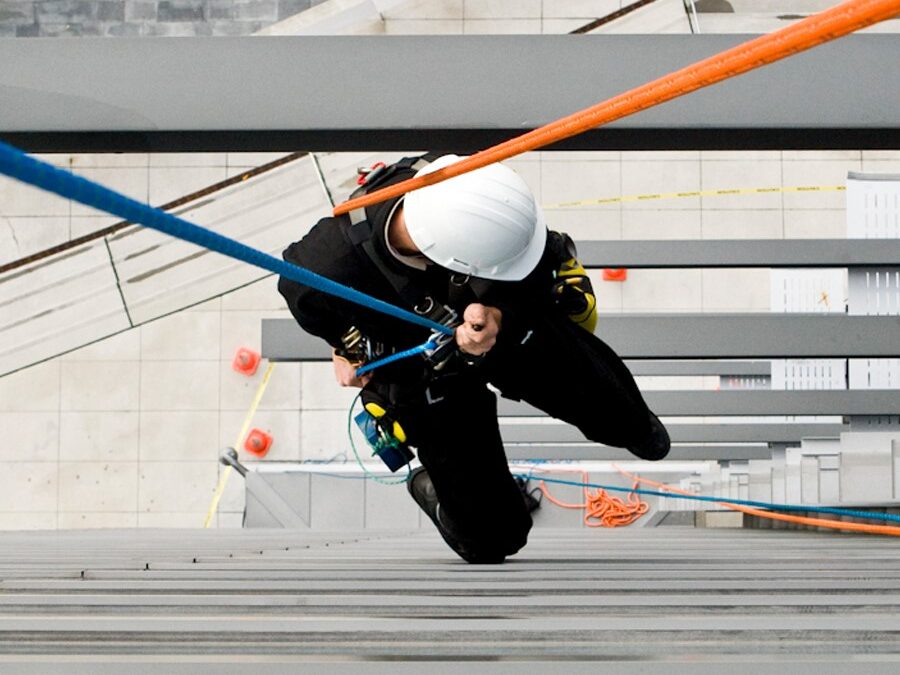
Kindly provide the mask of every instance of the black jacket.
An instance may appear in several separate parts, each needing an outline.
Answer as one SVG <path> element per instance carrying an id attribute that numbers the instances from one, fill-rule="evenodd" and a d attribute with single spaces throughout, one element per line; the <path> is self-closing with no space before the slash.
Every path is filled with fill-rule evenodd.
<path id="1" fill-rule="evenodd" d="M 385 241 L 385 226 L 398 197 L 367 208 L 366 213 L 371 229 L 372 247 L 380 262 L 396 275 L 408 279 L 409 283 L 403 297 L 387 278 L 351 234 L 351 222 L 347 215 L 323 218 L 301 240 L 290 245 L 283 253 L 284 259 L 323 276 L 389 303 L 411 311 L 428 299 L 454 309 L 461 318 L 466 306 L 474 301 L 496 307 L 503 313 L 498 345 L 511 340 L 521 340 L 528 330 L 529 316 L 537 312 L 561 312 L 552 301 L 550 290 L 559 261 L 566 258 L 561 235 L 551 231 L 543 257 L 533 272 L 521 281 L 509 282 L 470 279 L 460 286 L 463 277 L 435 264 L 422 271 L 405 265 L 390 254 Z M 422 344 L 430 334 L 430 330 L 324 293 L 282 277 L 277 285 L 296 320 L 308 332 L 322 338 L 335 348 L 341 348 L 341 336 L 352 327 L 358 328 L 365 336 L 390 348 L 400 350 Z M 398 174 L 378 187 L 411 177 L 412 171 Z"/>

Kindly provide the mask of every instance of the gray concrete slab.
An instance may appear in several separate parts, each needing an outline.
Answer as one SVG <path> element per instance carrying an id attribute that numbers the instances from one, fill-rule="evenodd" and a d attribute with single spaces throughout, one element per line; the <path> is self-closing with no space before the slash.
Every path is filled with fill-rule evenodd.
<path id="1" fill-rule="evenodd" d="M 585 528 L 537 530 L 524 550 L 503 566 L 470 566 L 455 558 L 432 530 L 341 533 L 279 530 L 211 531 L 80 531 L 5 533 L 0 538 L 0 668 L 5 672 L 140 672 L 244 672 L 265 667 L 267 672 L 366 673 L 428 671 L 455 673 L 462 667 L 488 673 L 541 672 L 621 672 L 714 673 L 726 669 L 758 673 L 833 673 L 863 664 L 867 673 L 895 672 L 900 652 L 900 566 L 894 538 L 760 530 L 718 531 L 675 527 L 602 530 Z"/>
<path id="2" fill-rule="evenodd" d="M 900 341 L 895 339 L 900 329 L 900 316 L 850 316 L 842 314 L 780 314 L 758 313 L 736 314 L 602 314 L 596 333 L 625 359 L 729 359 L 796 358 L 893 357 L 900 355 Z M 330 360 L 330 348 L 321 340 L 306 333 L 291 319 L 263 319 L 262 324 L 262 355 L 274 361 Z"/>
<path id="3" fill-rule="evenodd" d="M 748 36 L 718 35 L 521 35 L 467 36 L 332 36 L 89 40 L 5 40 L 0 43 L 0 62 L 17 64 L 0 74 L 0 135 L 38 151 L 155 149 L 184 151 L 309 149 L 316 150 L 443 148 L 479 149 L 574 112 L 743 42 Z M 861 35 L 848 37 L 576 137 L 567 147 L 591 148 L 808 147 L 896 147 L 900 91 L 883 85 L 883 65 L 900 61 L 900 47 L 893 35 Z M 275 69 L 272 64 L 297 64 Z"/>
<path id="4" fill-rule="evenodd" d="M 811 416 L 890 414 L 900 408 L 900 390 L 792 390 L 650 391 L 644 392 L 644 398 L 651 409 L 661 416 L 769 416 L 788 415 Z M 521 417 L 542 416 L 542 412 L 531 406 L 507 399 L 501 398 L 497 404 L 500 416 Z"/>
<path id="5" fill-rule="evenodd" d="M 850 239 L 758 240 L 698 240 L 586 241 L 578 242 L 579 259 L 588 267 L 664 268 L 768 268 L 877 267 L 882 260 L 885 266 L 895 264 L 900 258 L 900 241 L 887 239 L 875 240 Z"/>

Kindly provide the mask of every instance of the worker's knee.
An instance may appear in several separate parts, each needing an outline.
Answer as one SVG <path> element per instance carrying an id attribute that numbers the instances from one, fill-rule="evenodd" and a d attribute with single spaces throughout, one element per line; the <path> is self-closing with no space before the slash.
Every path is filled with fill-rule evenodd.
<path id="1" fill-rule="evenodd" d="M 487 513 L 482 513 L 480 519 L 463 521 L 459 520 L 452 520 L 451 528 L 460 543 L 457 553 L 468 562 L 475 564 L 495 564 L 503 562 L 505 558 L 516 553 L 525 546 L 532 524 L 531 516 L 526 512 L 517 511 L 503 519 L 489 517 Z"/>

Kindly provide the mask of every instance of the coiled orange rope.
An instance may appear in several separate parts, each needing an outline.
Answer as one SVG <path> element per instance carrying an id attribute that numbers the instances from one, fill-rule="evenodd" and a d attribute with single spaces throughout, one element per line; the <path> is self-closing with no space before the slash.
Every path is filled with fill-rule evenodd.
<path id="1" fill-rule="evenodd" d="M 543 496 L 552 503 L 563 508 L 578 509 L 584 509 L 584 525 L 591 527 L 614 527 L 627 526 L 649 511 L 649 505 L 643 501 L 633 492 L 628 494 L 625 500 L 610 495 L 602 488 L 593 493 L 587 487 L 583 487 L 585 502 L 581 504 L 568 504 L 553 497 L 542 479 L 540 486 Z M 581 472 L 583 483 L 588 483 L 588 472 Z M 633 489 L 638 486 L 638 482 L 634 482 Z"/>
<path id="2" fill-rule="evenodd" d="M 691 92 L 796 54 L 900 14 L 900 0 L 849 0 L 830 9 L 806 18 L 778 31 L 756 38 L 556 121 L 482 151 L 435 172 L 395 184 L 336 206 L 333 215 L 339 215 L 407 193 L 579 134 L 588 130 L 630 115 Z"/>

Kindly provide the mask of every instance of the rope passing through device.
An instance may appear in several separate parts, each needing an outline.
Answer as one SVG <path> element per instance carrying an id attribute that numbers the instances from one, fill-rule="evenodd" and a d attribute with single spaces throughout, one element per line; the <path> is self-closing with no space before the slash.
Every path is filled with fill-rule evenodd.
<path id="1" fill-rule="evenodd" d="M 417 346 L 360 366 L 355 373 L 357 377 L 375 369 L 402 359 L 420 354 L 427 353 L 437 347 L 434 341 L 430 340 Z"/>
<path id="2" fill-rule="evenodd" d="M 335 216 L 378 203 L 544 146 L 572 137 L 589 130 L 647 109 L 702 88 L 807 50 L 900 14 L 900 0 L 849 0 L 830 9 L 808 17 L 780 30 L 756 38 L 702 60 L 626 92 L 472 155 L 437 171 L 394 184 L 340 204 L 334 210 Z"/>

